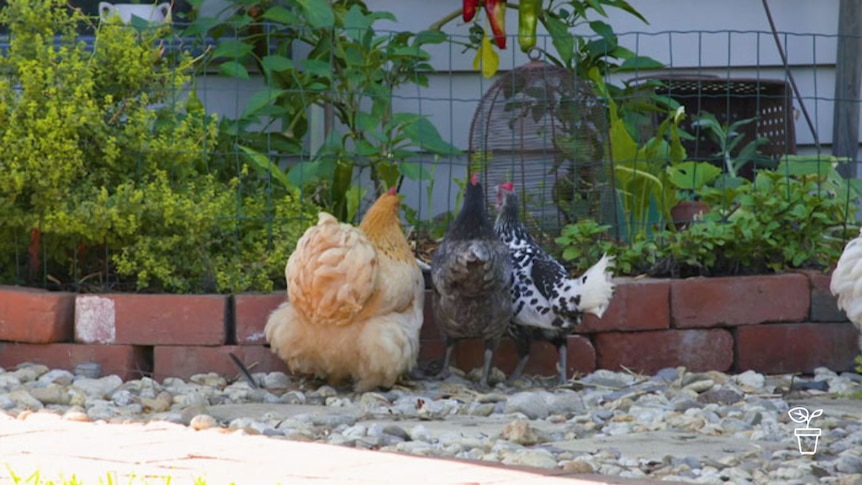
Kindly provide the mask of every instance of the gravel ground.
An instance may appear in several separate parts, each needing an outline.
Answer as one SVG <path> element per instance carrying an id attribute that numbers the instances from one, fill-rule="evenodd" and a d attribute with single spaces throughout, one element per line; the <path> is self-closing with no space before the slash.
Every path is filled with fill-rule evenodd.
<path id="1" fill-rule="evenodd" d="M 733 376 L 719 372 L 692 373 L 683 368 L 667 368 L 652 376 L 601 370 L 573 380 L 566 388 L 552 387 L 549 380 L 529 379 L 483 391 L 467 376 L 457 373 L 446 380 L 404 383 L 388 391 L 357 393 L 277 373 L 253 374 L 259 389 L 242 380 L 231 382 L 215 374 L 196 375 L 187 381 L 171 377 L 160 383 L 147 378 L 124 382 L 117 376 L 92 377 L 94 369 L 81 369 L 76 373 L 25 363 L 16 369 L 0 370 L 0 418 L 26 419 L 31 412 L 55 412 L 70 420 L 120 422 L 161 420 L 185 424 L 196 429 L 219 427 L 281 439 L 300 440 L 437 457 L 453 457 L 590 473 L 702 483 L 815 483 L 862 484 L 862 400 L 832 399 L 862 393 L 862 377 L 854 373 L 836 374 L 821 367 L 812 377 L 766 376 L 750 371 Z M 810 427 L 822 430 L 816 454 L 801 455 L 794 429 L 806 426 L 793 421 L 787 412 L 803 402 L 812 412 L 819 403 L 827 411 L 810 420 Z M 502 381 L 502 374 L 496 370 L 493 381 Z"/>

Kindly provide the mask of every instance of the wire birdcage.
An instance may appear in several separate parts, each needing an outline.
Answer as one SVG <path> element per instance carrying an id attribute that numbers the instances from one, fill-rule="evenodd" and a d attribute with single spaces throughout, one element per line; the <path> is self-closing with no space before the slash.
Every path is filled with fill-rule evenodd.
<path id="1" fill-rule="evenodd" d="M 521 195 L 525 221 L 531 229 L 540 231 L 539 236 L 554 237 L 564 225 L 588 217 L 602 222 L 616 215 L 611 209 L 614 189 L 608 168 L 603 163 L 608 132 L 605 107 L 588 84 L 569 70 L 538 60 L 534 52 L 529 53 L 531 61 L 501 76 L 484 95 L 473 117 L 469 141 L 469 151 L 472 162 L 481 164 L 489 205 L 494 203 L 497 183 L 512 181 Z"/>

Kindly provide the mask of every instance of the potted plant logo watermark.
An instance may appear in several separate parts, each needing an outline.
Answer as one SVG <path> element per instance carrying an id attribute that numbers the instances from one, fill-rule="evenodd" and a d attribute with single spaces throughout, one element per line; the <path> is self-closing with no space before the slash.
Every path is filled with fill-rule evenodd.
<path id="1" fill-rule="evenodd" d="M 823 410 L 820 408 L 810 413 L 805 407 L 795 407 L 788 411 L 789 418 L 799 424 L 805 423 L 805 428 L 796 428 L 794 433 L 797 438 L 799 452 L 803 455 L 812 455 L 816 453 L 818 443 L 821 432 L 821 428 L 813 428 L 809 425 L 812 419 L 823 414 Z"/>

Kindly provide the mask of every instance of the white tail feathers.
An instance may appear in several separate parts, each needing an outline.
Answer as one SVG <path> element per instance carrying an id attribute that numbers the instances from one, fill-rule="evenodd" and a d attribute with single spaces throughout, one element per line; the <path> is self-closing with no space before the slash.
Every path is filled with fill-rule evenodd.
<path id="1" fill-rule="evenodd" d="M 577 279 L 581 284 L 579 289 L 581 294 L 581 300 L 579 306 L 582 311 L 586 313 L 591 313 L 601 318 L 604 313 L 607 309 L 613 296 L 615 285 L 612 281 L 613 274 L 612 271 L 614 265 L 613 258 L 605 254 L 599 261 Z"/>

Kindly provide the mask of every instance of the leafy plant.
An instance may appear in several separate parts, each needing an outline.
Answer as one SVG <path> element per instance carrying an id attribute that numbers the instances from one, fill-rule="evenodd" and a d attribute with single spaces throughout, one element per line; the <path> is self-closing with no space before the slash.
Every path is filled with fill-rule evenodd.
<path id="1" fill-rule="evenodd" d="M 711 164 L 705 162 L 691 161 L 686 161 L 668 167 L 668 179 L 671 184 L 678 189 L 687 193 L 692 194 L 718 179 L 722 173 L 721 169 Z"/>
<path id="2" fill-rule="evenodd" d="M 551 61 L 559 65 L 573 70 L 583 79 L 587 79 L 590 71 L 596 67 L 603 76 L 612 72 L 621 71 L 636 71 L 663 67 L 661 63 L 649 57 L 641 56 L 619 44 L 619 39 L 611 25 L 602 20 L 592 20 L 588 18 L 594 14 L 602 18 L 608 19 L 607 7 L 614 8 L 625 12 L 648 24 L 647 20 L 631 5 L 624 0 L 600 0 L 596 1 L 570 0 L 558 2 L 550 0 L 540 20 L 549 33 L 557 56 L 546 53 Z M 589 37 L 576 34 L 586 26 L 595 34 Z"/>
<path id="3" fill-rule="evenodd" d="M 603 231 L 609 227 L 587 222 L 566 226 L 557 242 L 565 259 L 581 265 L 593 260 L 601 252 L 620 255 L 619 274 L 647 273 L 657 276 L 682 277 L 696 275 L 710 276 L 771 273 L 795 269 L 823 269 L 836 262 L 848 237 L 857 233 L 856 207 L 862 192 L 862 181 L 843 179 L 834 167 L 840 160 L 832 159 L 827 163 L 802 156 L 786 156 L 774 171 L 760 170 L 753 181 L 744 180 L 738 187 L 725 189 L 717 186 L 704 186 L 693 193 L 712 207 L 701 220 L 684 231 L 656 230 L 647 246 L 643 236 L 636 236 L 630 243 L 609 241 Z M 626 265 L 628 253 L 635 248 L 634 264 Z M 581 271 L 587 269 L 580 266 L 574 269 Z"/>
<path id="4" fill-rule="evenodd" d="M 7 464 L 6 468 L 13 485 L 89 485 L 94 482 L 86 482 L 82 480 L 74 473 L 69 476 L 62 474 L 55 479 L 49 478 L 39 470 L 35 470 L 28 476 L 24 476 L 16 472 Z M 171 475 L 163 476 L 138 476 L 133 474 L 121 480 L 116 472 L 106 472 L 103 478 L 99 476 L 98 485 L 113 485 L 117 484 L 134 485 L 171 485 L 172 479 Z M 206 485 L 206 479 L 199 477 L 195 477 L 193 483 L 195 485 Z"/>
<path id="5" fill-rule="evenodd" d="M 742 127 L 756 121 L 757 117 L 738 120 L 728 125 L 720 123 L 714 115 L 708 112 L 701 112 L 696 120 L 692 121 L 692 128 L 703 128 L 717 144 L 719 149 L 715 156 L 719 158 L 723 164 L 725 172 L 731 179 L 736 179 L 740 168 L 747 163 L 755 160 L 759 147 L 770 142 L 767 137 L 758 137 L 737 150 L 738 146 L 744 138 L 740 132 Z"/>
<path id="6" fill-rule="evenodd" d="M 127 26 L 116 20 L 102 21 L 95 29 L 94 49 L 76 39 L 76 25 L 88 20 L 61 0 L 10 0 L 0 15 L 13 40 L 0 63 L 6 75 L 0 79 L 0 136 L 5 148 L 0 154 L 0 202 L 5 216 L 0 222 L 0 273 L 3 282 L 26 283 L 76 290 L 207 291 L 236 291 L 271 288 L 280 277 L 286 255 L 316 211 L 295 190 L 267 199 L 257 178 L 237 167 L 232 171 L 210 165 L 216 144 L 218 120 L 179 96 L 189 83 L 194 60 L 185 50 L 163 50 L 169 27 Z"/>
<path id="7" fill-rule="evenodd" d="M 712 207 L 712 211 L 705 215 L 703 223 L 694 224 L 685 231 L 666 237 L 667 265 L 678 275 L 699 274 L 703 275 L 769 273 L 798 268 L 824 268 L 836 261 L 840 254 L 848 232 L 855 224 L 855 202 L 848 201 L 858 200 L 860 192 L 824 175 L 803 174 L 806 169 L 785 164 L 776 171 L 760 171 L 753 182 L 747 181 L 735 189 L 707 188 L 701 191 L 701 199 Z M 732 197 L 730 204 L 723 206 L 728 197 Z"/>
<path id="8" fill-rule="evenodd" d="M 428 222 L 420 220 L 417 210 L 407 205 L 402 206 L 404 212 L 406 221 L 414 230 L 431 239 L 436 240 L 443 237 L 451 217 L 453 213 L 447 212 L 433 221 Z M 436 163 L 430 166 L 429 173 L 430 177 L 425 188 L 426 192 L 427 208 L 433 208 L 433 196 L 435 184 L 435 174 L 437 166 Z"/>
<path id="9" fill-rule="evenodd" d="M 615 274 L 625 275 L 640 274 L 650 271 L 656 262 L 656 257 L 660 255 L 659 248 L 654 240 L 638 239 L 628 244 L 621 244 L 609 236 L 610 225 L 600 224 L 591 219 L 582 219 L 576 223 L 565 226 L 555 241 L 556 245 L 562 250 L 561 256 L 564 261 L 568 262 L 573 274 L 582 274 L 604 254 L 615 256 Z"/>
<path id="10" fill-rule="evenodd" d="M 246 160 L 281 186 L 299 188 L 310 194 L 341 220 L 348 220 L 351 205 L 357 205 L 347 197 L 354 178 L 367 169 L 377 191 L 397 185 L 402 176 L 429 181 L 430 175 L 418 161 L 422 151 L 447 156 L 459 151 L 442 139 L 434 125 L 424 115 L 393 111 L 392 90 L 409 83 L 427 87 L 427 73 L 432 71 L 426 46 L 446 41 L 446 35 L 440 32 L 388 32 L 377 29 L 378 22 L 397 20 L 390 12 L 371 12 L 362 1 L 350 0 L 334 1 L 311 0 L 291 3 L 292 9 L 279 5 L 256 4 L 254 8 L 239 8 L 227 19 L 199 17 L 186 29 L 186 35 L 212 36 L 219 41 L 212 54 L 224 75 L 248 79 L 252 68 L 260 71 L 267 86 L 252 97 L 239 119 L 224 121 L 220 128 L 229 142 L 243 144 L 238 148 Z M 309 136 L 309 110 L 312 106 L 331 114 L 334 127 L 314 154 L 309 154 L 304 139 Z M 281 161 L 297 159 L 285 176 Z M 233 0 L 233 6 L 244 7 L 247 1 Z M 308 52 L 297 59 L 293 52 Z"/>
<path id="11" fill-rule="evenodd" d="M 671 221 L 670 210 L 678 201 L 679 195 L 670 179 L 675 174 L 667 168 L 677 166 L 686 160 L 686 153 L 681 141 L 680 123 L 685 115 L 682 107 L 670 112 L 659 126 L 653 136 L 641 145 L 630 132 L 619 111 L 617 103 L 610 96 L 603 81 L 595 69 L 590 74 L 600 94 L 605 98 L 608 105 L 609 125 L 609 136 L 606 149 L 606 158 L 610 160 L 616 187 L 621 203 L 625 225 L 625 234 L 631 239 L 646 238 L 651 221 L 658 214 L 658 227 L 663 227 L 666 221 Z"/>
<path id="12" fill-rule="evenodd" d="M 507 7 L 519 10 L 519 43 L 524 51 L 536 44 L 535 28 L 538 20 L 548 33 L 555 52 L 551 53 L 539 44 L 540 48 L 551 62 L 571 70 L 584 80 L 588 72 L 595 67 L 605 76 L 611 72 L 641 70 L 662 67 L 660 63 L 646 56 L 640 56 L 619 44 L 619 39 L 609 24 L 596 18 L 607 19 L 609 9 L 619 9 L 648 24 L 646 19 L 626 0 L 568 0 L 562 1 L 548 0 L 525 1 Z M 499 65 L 499 56 L 492 44 L 492 36 L 497 43 L 497 49 L 505 49 L 505 42 L 499 43 L 499 33 L 503 24 L 499 19 L 501 9 L 495 8 L 492 16 L 465 16 L 465 21 L 470 23 L 470 33 L 467 48 L 477 50 L 473 63 L 475 69 L 480 69 L 487 78 L 495 74 Z M 431 29 L 438 30 L 462 14 L 462 10 L 457 10 L 432 24 Z M 486 32 L 487 23 L 494 28 L 493 34 Z M 580 34 L 587 28 L 593 35 Z"/>
<path id="13" fill-rule="evenodd" d="M 556 243 L 563 248 L 561 256 L 566 261 L 596 260 L 612 246 L 611 241 L 601 241 L 601 238 L 612 226 L 600 224 L 591 219 L 584 219 L 574 224 L 567 225 L 556 239 Z M 599 245 L 595 244 L 599 240 Z"/>

